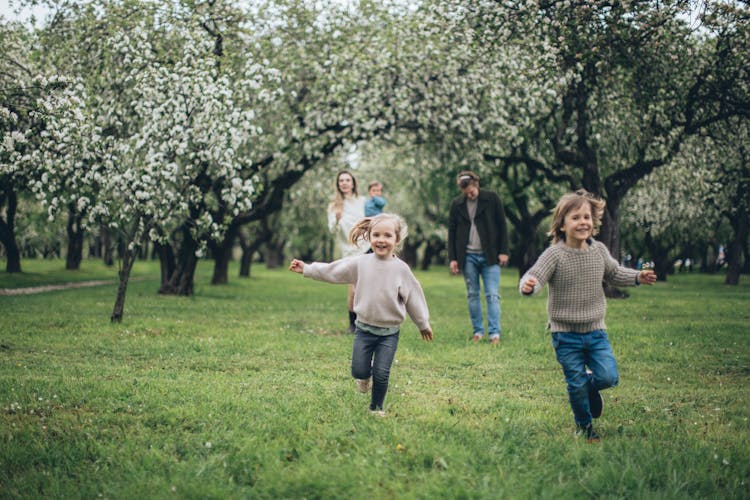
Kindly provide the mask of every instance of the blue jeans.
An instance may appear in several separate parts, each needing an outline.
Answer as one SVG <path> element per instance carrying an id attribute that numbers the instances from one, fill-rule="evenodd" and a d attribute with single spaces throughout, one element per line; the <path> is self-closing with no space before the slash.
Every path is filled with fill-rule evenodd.
<path id="1" fill-rule="evenodd" d="M 574 414 L 575 423 L 580 426 L 587 426 L 592 420 L 589 403 L 589 393 L 595 390 L 602 390 L 617 385 L 619 380 L 617 365 L 607 334 L 604 330 L 596 330 L 586 333 L 558 332 L 552 334 L 552 342 L 558 361 L 562 367 L 565 377 L 571 407 Z M 586 366 L 592 373 L 587 373 Z"/>
<path id="2" fill-rule="evenodd" d="M 370 410 L 382 410 L 385 397 L 388 387 L 390 371 L 397 347 L 399 338 L 399 332 L 384 336 L 374 335 L 357 328 L 353 344 L 351 371 L 352 376 L 357 379 L 368 379 L 371 375 L 373 380 Z"/>
<path id="3" fill-rule="evenodd" d="M 483 254 L 467 253 L 464 274 L 467 292 L 468 307 L 474 335 L 484 335 L 482 304 L 480 296 L 480 275 L 483 283 L 487 307 L 487 316 L 488 330 L 490 338 L 500 337 L 500 308 L 499 297 L 500 267 L 498 262 L 488 264 Z"/>

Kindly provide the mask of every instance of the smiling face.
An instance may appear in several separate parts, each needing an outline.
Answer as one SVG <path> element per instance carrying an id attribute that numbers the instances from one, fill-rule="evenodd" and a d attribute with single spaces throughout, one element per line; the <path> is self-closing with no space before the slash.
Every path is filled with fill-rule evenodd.
<path id="1" fill-rule="evenodd" d="M 371 227 L 369 237 L 371 248 L 376 256 L 383 259 L 391 257 L 394 253 L 395 248 L 399 241 L 399 237 L 395 221 L 390 219 L 386 219 L 377 222 Z"/>
<path id="2" fill-rule="evenodd" d="M 594 224 L 591 207 L 590 203 L 583 202 L 578 208 L 572 208 L 565 216 L 561 230 L 565 235 L 565 242 L 567 246 L 575 248 L 582 248 L 587 240 L 592 237 Z"/>

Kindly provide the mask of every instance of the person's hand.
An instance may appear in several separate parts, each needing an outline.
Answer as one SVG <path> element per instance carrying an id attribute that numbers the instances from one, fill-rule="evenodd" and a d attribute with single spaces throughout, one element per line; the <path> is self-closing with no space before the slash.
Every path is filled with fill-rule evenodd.
<path id="1" fill-rule="evenodd" d="M 453 260 L 449 262 L 450 272 L 455 275 L 457 275 L 459 273 L 458 262 L 459 261 Z"/>
<path id="2" fill-rule="evenodd" d="M 654 271 L 650 269 L 641 270 L 638 275 L 638 284 L 653 285 L 657 280 L 657 276 Z"/>
<path id="3" fill-rule="evenodd" d="M 498 261 L 500 266 L 506 266 L 509 260 L 509 258 L 508 254 L 499 254 L 498 257 Z"/>
<path id="4" fill-rule="evenodd" d="M 523 294 L 528 295 L 532 294 L 535 287 L 537 283 L 536 279 L 532 277 L 529 277 L 523 285 L 522 288 L 522 292 Z"/>
<path id="5" fill-rule="evenodd" d="M 341 220 L 343 213 L 342 215 L 342 210 L 341 212 L 340 210 L 335 212 L 335 215 L 337 222 Z"/>
<path id="6" fill-rule="evenodd" d="M 428 341 L 432 341 L 433 339 L 433 333 L 431 329 L 427 328 L 428 329 L 421 330 L 420 333 L 422 337 L 423 340 Z"/>
<path id="7" fill-rule="evenodd" d="M 298 273 L 303 273 L 305 265 L 303 261 L 296 259 L 292 259 L 289 269 L 290 271 Z"/>

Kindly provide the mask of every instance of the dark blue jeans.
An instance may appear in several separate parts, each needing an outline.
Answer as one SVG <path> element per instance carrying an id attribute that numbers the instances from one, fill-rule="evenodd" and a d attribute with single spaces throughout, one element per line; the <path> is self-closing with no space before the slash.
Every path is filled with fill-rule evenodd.
<path id="1" fill-rule="evenodd" d="M 390 371 L 397 347 L 399 338 L 399 332 L 385 336 L 374 335 L 357 328 L 353 344 L 351 372 L 352 376 L 357 379 L 368 379 L 371 375 L 373 380 L 370 410 L 382 410 L 385 397 L 388 387 Z"/>
<path id="2" fill-rule="evenodd" d="M 574 414 L 575 423 L 580 426 L 586 426 L 591 423 L 592 419 L 589 402 L 589 393 L 594 389 L 601 390 L 615 386 L 619 380 L 617 365 L 606 332 L 602 330 L 595 330 L 587 333 L 557 332 L 552 334 L 552 342 L 558 361 L 562 367 L 565 377 L 571 407 Z M 587 366 L 592 373 L 587 373 Z"/>

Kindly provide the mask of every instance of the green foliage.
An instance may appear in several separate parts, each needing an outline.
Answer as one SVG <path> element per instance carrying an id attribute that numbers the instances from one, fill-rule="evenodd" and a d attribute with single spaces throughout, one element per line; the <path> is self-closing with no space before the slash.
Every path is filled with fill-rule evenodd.
<path id="1" fill-rule="evenodd" d="M 0 299 L 0 483 L 4 497 L 66 497 L 351 498 L 366 492 L 373 498 L 707 498 L 746 498 L 750 453 L 747 407 L 750 354 L 746 332 L 749 284 L 725 288 L 718 276 L 682 274 L 661 285 L 632 289 L 629 300 L 609 302 L 608 329 L 620 366 L 621 386 L 605 392 L 605 413 L 598 423 L 603 443 L 591 446 L 575 440 L 563 379 L 545 330 L 545 299 L 520 297 L 516 290 L 517 271 L 504 269 L 502 281 L 503 340 L 498 348 L 470 343 L 463 282 L 442 268 L 417 273 L 429 301 L 436 338 L 432 344 L 421 341 L 414 325 L 405 322 L 386 401 L 387 418 L 380 419 L 367 414 L 368 397 L 357 393 L 349 374 L 351 337 L 346 335 L 345 288 L 306 280 L 283 270 L 256 269 L 252 278 L 220 287 L 209 286 L 211 265 L 203 260 L 198 268 L 195 297 L 160 296 L 157 264 L 136 262 L 128 300 L 129 313 L 121 325 L 106 321 L 116 284 Z M 0 288 L 40 283 L 46 274 L 62 280 L 63 262 L 27 261 L 23 266 L 33 274 L 0 275 Z M 87 260 L 81 268 L 94 277 L 105 277 L 114 272 Z"/>

